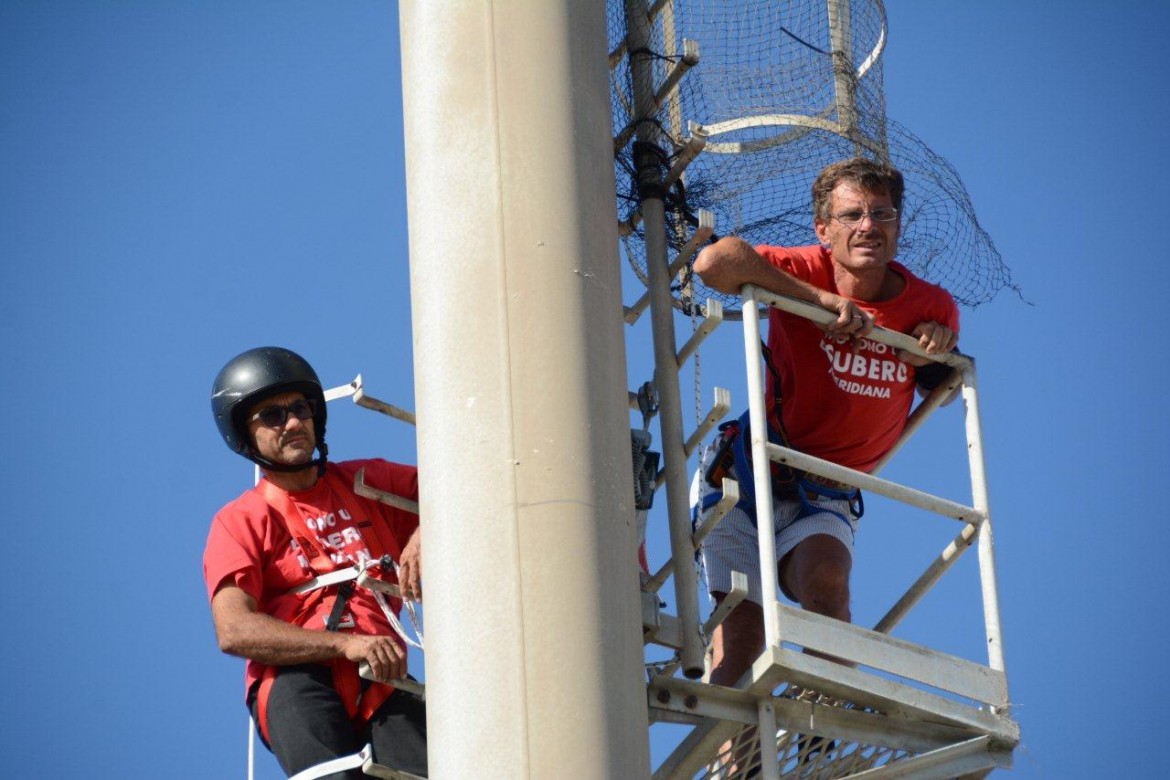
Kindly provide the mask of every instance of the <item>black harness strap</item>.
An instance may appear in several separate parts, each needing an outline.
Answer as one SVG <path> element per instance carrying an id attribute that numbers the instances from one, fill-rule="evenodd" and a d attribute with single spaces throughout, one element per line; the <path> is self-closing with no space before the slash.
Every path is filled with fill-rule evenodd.
<path id="1" fill-rule="evenodd" d="M 354 591 L 354 583 L 351 581 L 342 582 L 338 587 L 338 591 L 330 614 L 326 624 L 326 631 L 337 631 L 339 627 L 347 603 Z"/>

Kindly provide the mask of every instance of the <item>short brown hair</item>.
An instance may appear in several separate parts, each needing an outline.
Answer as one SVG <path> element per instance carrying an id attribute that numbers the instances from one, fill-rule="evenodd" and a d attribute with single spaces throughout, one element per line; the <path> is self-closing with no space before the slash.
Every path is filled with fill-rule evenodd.
<path id="1" fill-rule="evenodd" d="M 894 207 L 901 211 L 904 186 L 902 174 L 892 166 L 861 157 L 857 157 L 828 165 L 819 174 L 812 187 L 814 218 L 826 223 L 831 217 L 831 194 L 841 182 L 852 182 L 864 190 L 872 192 L 884 192 L 888 194 Z"/>

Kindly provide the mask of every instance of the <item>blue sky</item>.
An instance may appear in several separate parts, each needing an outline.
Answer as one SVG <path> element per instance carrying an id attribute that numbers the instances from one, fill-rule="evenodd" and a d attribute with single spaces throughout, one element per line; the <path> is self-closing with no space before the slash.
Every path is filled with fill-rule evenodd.
<path id="1" fill-rule="evenodd" d="M 397 13 L 392 2 L 191 2 L 8 0 L 0 5 L 0 386 L 11 410 L 5 489 L 15 499 L 8 574 L 11 612 L 0 656 L 10 673 L 0 769 L 8 777 L 213 778 L 242 776 L 246 746 L 240 663 L 215 648 L 198 562 L 210 516 L 252 482 L 249 465 L 223 448 L 207 412 L 210 381 L 227 358 L 254 345 L 281 343 L 309 357 L 328 386 L 362 373 L 372 395 L 414 408 Z M 1009 293 L 964 315 L 963 348 L 978 357 L 1010 686 L 1023 736 L 1012 777 L 1028 778 L 1145 777 L 1160 773 L 1167 675 L 1160 487 L 1167 472 L 1166 364 L 1160 294 L 1168 280 L 1158 188 L 1169 179 L 1166 41 L 1170 8 L 1159 2 L 971 3 L 890 1 L 885 72 L 888 112 L 954 165 L 1031 307 Z M 872 623 L 956 532 L 952 526 L 874 501 L 859 536 L 854 612 L 858 623 Z M 973 555 L 921 606 L 899 635 L 980 660 L 983 636 Z M 960 412 L 953 406 L 889 471 L 889 475 L 965 498 Z M 330 443 L 334 457 L 415 458 L 412 429 L 345 403 L 331 410 Z M 744 403 L 739 325 L 724 325 L 704 353 L 703 394 L 718 382 Z M 632 388 L 649 376 L 648 334 L 638 326 L 629 332 Z M 659 520 L 651 532 L 651 555 L 662 561 L 665 532 Z M 653 750 L 660 761 L 673 735 L 655 727 Z M 257 777 L 277 777 L 274 763 L 263 753 Z M 641 292 L 628 274 L 627 304 Z"/>

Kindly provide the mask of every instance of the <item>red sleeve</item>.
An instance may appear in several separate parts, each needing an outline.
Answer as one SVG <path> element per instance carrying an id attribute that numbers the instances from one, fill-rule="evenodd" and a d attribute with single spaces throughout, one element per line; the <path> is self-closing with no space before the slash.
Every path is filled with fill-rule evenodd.
<path id="1" fill-rule="evenodd" d="M 933 321 L 943 325 L 957 334 L 959 333 L 959 310 L 951 294 L 945 289 L 940 286 L 919 279 L 919 281 L 926 289 L 918 294 L 924 297 L 929 294 L 930 304 L 922 321 Z"/>
<path id="2" fill-rule="evenodd" d="M 947 314 L 946 319 L 941 322 L 956 334 L 959 334 L 960 324 L 959 310 L 951 294 L 944 289 L 940 289 L 944 297 L 947 310 Z"/>
<path id="3" fill-rule="evenodd" d="M 817 245 L 798 247 L 786 247 L 761 245 L 754 248 L 767 262 L 796 278 L 822 289 L 833 289 L 832 283 L 831 262 L 823 248 Z"/>
<path id="4" fill-rule="evenodd" d="M 223 585 L 233 585 L 242 589 L 259 603 L 263 592 L 263 579 L 261 570 L 262 536 L 260 530 L 248 523 L 248 515 L 241 509 L 239 500 L 225 507 L 214 518 L 208 536 L 203 558 L 203 568 L 209 601 Z"/>

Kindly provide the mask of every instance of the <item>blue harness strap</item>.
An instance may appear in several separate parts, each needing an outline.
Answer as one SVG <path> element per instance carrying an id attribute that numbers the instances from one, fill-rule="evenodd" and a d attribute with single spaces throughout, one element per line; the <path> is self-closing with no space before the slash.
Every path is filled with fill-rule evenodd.
<path id="1" fill-rule="evenodd" d="M 828 486 L 812 480 L 801 471 L 787 467 L 792 477 L 781 480 L 773 469 L 772 480 L 774 498 L 799 500 L 802 507 L 797 520 L 822 512 L 830 514 L 845 523 L 852 530 L 852 523 L 840 512 L 821 506 L 816 506 L 808 496 L 809 492 L 832 499 L 849 501 L 851 513 L 859 520 L 864 512 L 864 503 L 860 489 L 854 488 L 839 488 Z M 734 466 L 734 475 L 739 482 L 741 498 L 735 507 L 744 511 L 755 527 L 756 523 L 756 507 L 752 460 L 750 453 L 750 432 L 749 413 L 745 411 L 737 422 L 737 430 L 722 434 L 735 436 L 730 445 Z M 695 508 L 692 520 L 697 524 L 699 515 L 707 512 L 722 499 L 723 493 L 716 485 L 714 490 L 706 493 Z M 775 444 L 786 444 L 770 424 L 768 430 L 768 442 Z"/>

